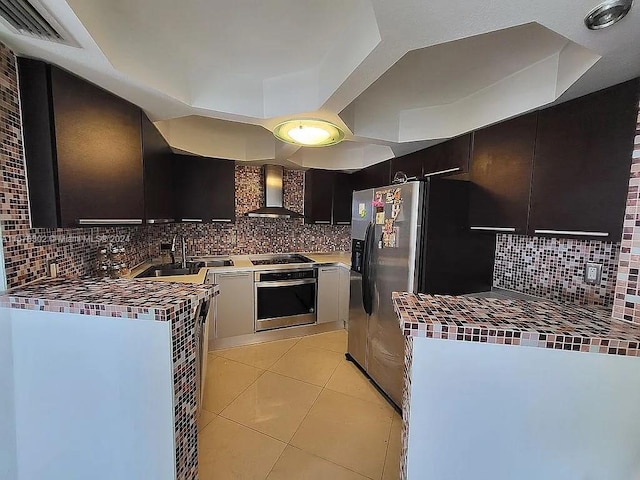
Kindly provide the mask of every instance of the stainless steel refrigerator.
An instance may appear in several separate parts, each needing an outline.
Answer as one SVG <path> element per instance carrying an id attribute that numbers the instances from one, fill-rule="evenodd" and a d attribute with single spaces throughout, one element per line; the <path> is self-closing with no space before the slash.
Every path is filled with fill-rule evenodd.
<path id="1" fill-rule="evenodd" d="M 404 360 L 404 337 L 391 302 L 391 293 L 397 291 L 442 294 L 459 294 L 490 290 L 496 236 L 469 230 L 468 215 L 470 183 L 462 180 L 444 179 L 428 179 L 354 192 L 352 208 L 352 258 L 348 347 L 347 358 L 355 362 L 397 406 L 401 406 Z"/>

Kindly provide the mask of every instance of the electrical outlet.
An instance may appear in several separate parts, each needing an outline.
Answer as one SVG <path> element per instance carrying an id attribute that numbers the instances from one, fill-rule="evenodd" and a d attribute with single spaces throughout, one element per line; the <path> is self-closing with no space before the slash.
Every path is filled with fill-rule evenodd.
<path id="1" fill-rule="evenodd" d="M 595 285 L 600 284 L 601 279 L 602 275 L 602 264 L 588 262 L 585 267 L 585 281 L 587 284 L 591 284 Z"/>

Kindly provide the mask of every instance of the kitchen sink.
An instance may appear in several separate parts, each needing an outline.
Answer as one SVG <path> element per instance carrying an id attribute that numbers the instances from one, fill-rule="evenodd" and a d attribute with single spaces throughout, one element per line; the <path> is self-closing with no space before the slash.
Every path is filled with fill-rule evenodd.
<path id="1" fill-rule="evenodd" d="M 136 276 L 136 278 L 148 278 L 170 276 L 188 275 L 197 274 L 201 268 L 205 266 L 203 262 L 187 262 L 186 268 L 182 268 L 181 264 L 171 264 L 155 265 L 148 268 Z"/>
<path id="2" fill-rule="evenodd" d="M 200 264 L 204 267 L 223 267 L 234 266 L 233 262 L 230 258 L 226 257 L 201 257 L 197 258 L 193 258 L 193 262 Z"/>

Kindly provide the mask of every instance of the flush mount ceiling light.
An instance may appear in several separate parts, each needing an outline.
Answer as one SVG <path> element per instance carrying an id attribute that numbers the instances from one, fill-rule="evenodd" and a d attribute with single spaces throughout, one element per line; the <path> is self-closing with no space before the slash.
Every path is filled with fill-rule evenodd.
<path id="1" fill-rule="evenodd" d="M 327 121 L 314 119 L 298 119 L 286 121 L 277 125 L 274 129 L 273 134 L 279 139 L 287 143 L 302 146 L 320 147 L 334 145 L 340 142 L 344 139 L 344 132 L 337 126 Z"/>
<path id="2" fill-rule="evenodd" d="M 597 30 L 606 28 L 618 22 L 628 14 L 633 4 L 633 0 L 612 0 L 603 3 L 594 8 L 585 18 L 585 25 L 591 30 Z"/>

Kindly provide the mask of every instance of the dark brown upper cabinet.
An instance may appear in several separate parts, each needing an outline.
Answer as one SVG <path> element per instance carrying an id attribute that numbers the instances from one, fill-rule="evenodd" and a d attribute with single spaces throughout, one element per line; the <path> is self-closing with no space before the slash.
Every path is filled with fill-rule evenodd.
<path id="1" fill-rule="evenodd" d="M 529 231 L 531 235 L 550 234 L 598 238 L 615 242 L 621 239 L 636 124 L 639 84 L 637 79 L 544 110 L 539 113 L 532 191 Z"/>
<path id="2" fill-rule="evenodd" d="M 423 174 L 423 162 L 425 150 L 420 150 L 412 153 L 391 159 L 390 162 L 391 169 L 390 178 L 393 179 L 397 172 L 403 172 L 409 179 L 414 177 L 417 179 L 422 178 Z"/>
<path id="3" fill-rule="evenodd" d="M 144 173 L 144 189 L 146 222 L 152 224 L 173 222 L 176 214 L 175 207 L 173 161 L 173 153 L 168 143 L 147 116 L 143 112 L 142 120 L 143 155 Z"/>
<path id="4" fill-rule="evenodd" d="M 464 174 L 469 171 L 470 157 L 472 134 L 466 134 L 428 148 L 417 151 L 391 160 L 391 181 L 397 172 L 404 172 L 408 178 L 415 178 L 419 179 L 428 176 L 438 175 L 445 176 Z"/>
<path id="5" fill-rule="evenodd" d="M 113 224 L 141 224 L 144 216 L 144 195 L 140 108 L 65 71 L 36 60 L 19 58 L 18 62 L 26 160 L 29 185 L 32 225 L 36 227 L 70 227 L 80 225 Z"/>
<path id="6" fill-rule="evenodd" d="M 352 176 L 353 175 L 345 173 L 339 172 L 335 174 L 333 212 L 333 223 L 336 225 L 346 225 L 351 224 L 352 202 L 353 195 Z"/>
<path id="7" fill-rule="evenodd" d="M 470 198 L 469 220 L 471 229 L 498 232 L 502 231 L 525 234 L 527 230 L 529 203 L 537 122 L 537 112 L 516 118 L 478 131 L 474 133 L 472 157 L 470 171 L 470 178 L 473 183 Z"/>
<path id="8" fill-rule="evenodd" d="M 305 190 L 304 207 L 305 223 L 314 224 L 346 225 L 351 223 L 351 208 L 352 190 L 351 179 L 352 175 L 340 172 L 317 169 L 309 169 L 305 174 Z"/>
<path id="9" fill-rule="evenodd" d="M 215 222 L 230 223 L 235 221 L 235 161 L 186 155 L 174 155 L 174 167 L 176 206 L 176 221 L 184 222 L 205 223 Z"/>
<path id="10" fill-rule="evenodd" d="M 334 183 L 336 172 L 327 170 L 316 169 L 312 169 L 305 172 L 304 211 L 305 223 L 318 224 L 331 224 L 333 220 L 333 197 Z"/>
<path id="11" fill-rule="evenodd" d="M 472 134 L 467 134 L 452 139 L 423 150 L 423 176 L 429 176 L 436 175 L 449 176 L 467 173 L 469 169 Z"/>
<path id="12" fill-rule="evenodd" d="M 352 174 L 353 190 L 357 191 L 389 185 L 391 182 L 391 160 L 372 165 Z"/>

